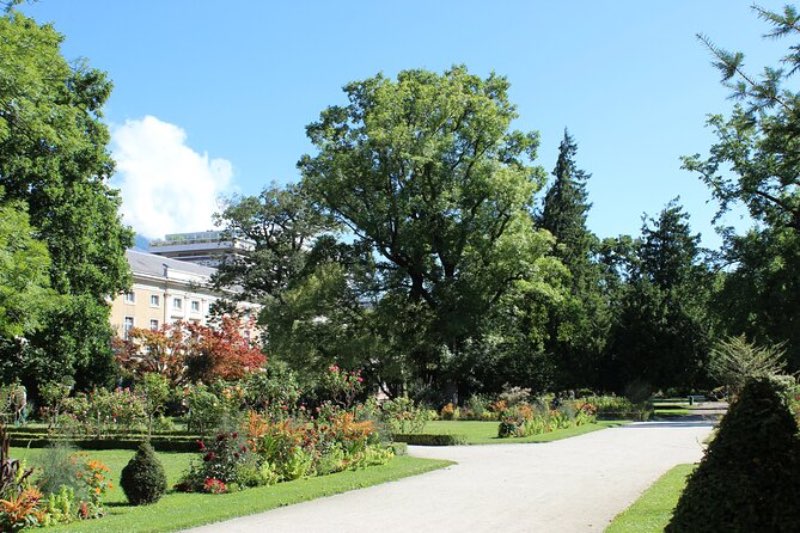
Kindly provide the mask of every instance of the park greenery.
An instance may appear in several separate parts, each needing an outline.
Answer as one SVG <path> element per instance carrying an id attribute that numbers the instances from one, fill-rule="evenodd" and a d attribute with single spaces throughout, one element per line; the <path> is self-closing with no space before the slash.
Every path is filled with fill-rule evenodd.
<path id="1" fill-rule="evenodd" d="M 401 442 L 442 445 L 549 441 L 608 427 L 615 420 L 646 419 L 653 414 L 653 396 L 679 396 L 716 389 L 735 402 L 705 460 L 692 475 L 671 527 L 680 531 L 697 522 L 711 527 L 737 512 L 756 530 L 764 519 L 796 530 L 797 422 L 800 417 L 800 331 L 794 318 L 800 313 L 800 93 L 792 89 L 800 66 L 800 17 L 791 5 L 780 12 L 754 9 L 771 27 L 768 37 L 794 39 L 780 67 L 766 67 L 760 77 L 745 70 L 742 54 L 725 51 L 701 36 L 737 102 L 728 115 L 712 114 L 707 121 L 716 138 L 707 155 L 686 156 L 682 165 L 708 185 L 723 214 L 737 204 L 746 207 L 754 225 L 742 233 L 724 227 L 721 250 L 704 250 L 678 197 L 656 214 L 644 215 L 638 235 L 597 236 L 588 227 L 590 173 L 579 164 L 578 141 L 565 130 L 552 174 L 537 163 L 538 133 L 513 129 L 518 110 L 509 99 L 510 81 L 495 72 L 483 78 L 458 65 L 440 73 L 417 69 L 355 81 L 343 87 L 347 103 L 329 106 L 306 129 L 313 151 L 298 159 L 299 183 L 267 186 L 260 195 L 232 197 L 215 217 L 226 235 L 253 241 L 252 252 L 226 258 L 213 279 L 216 289 L 260 306 L 258 342 L 245 338 L 234 300 L 220 305 L 209 324 L 166 323 L 157 331 L 133 329 L 124 341 L 113 336 L 108 302 L 131 284 L 125 253 L 134 234 L 120 222 L 120 194 L 107 183 L 114 172 L 102 110 L 112 88 L 106 73 L 62 57 L 62 34 L 15 11 L 13 1 L 0 20 L 0 513 L 0 531 L 68 524 L 109 515 L 109 526 L 127 530 L 136 517 L 153 519 L 152 528 L 184 527 L 444 466 L 402 456 Z M 241 510 L 206 503 L 222 492 L 241 503 Z M 180 506 L 204 507 L 189 521 L 172 516 Z M 12 456 L 10 445 L 30 447 L 31 464 Z M 107 502 L 124 503 L 117 476 L 131 506 L 110 511 Z M 764 475 L 754 479 L 748 472 L 756 459 Z M 314 480 L 296 491 L 296 479 Z"/>

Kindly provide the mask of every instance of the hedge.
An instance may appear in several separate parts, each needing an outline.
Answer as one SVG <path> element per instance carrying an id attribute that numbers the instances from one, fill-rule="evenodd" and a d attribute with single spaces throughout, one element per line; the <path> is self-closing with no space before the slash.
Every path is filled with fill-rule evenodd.
<path id="1" fill-rule="evenodd" d="M 445 446 L 462 445 L 467 443 L 467 438 L 463 435 L 439 434 L 396 434 L 392 437 L 394 441 L 412 445 L 429 446 Z"/>
<path id="2" fill-rule="evenodd" d="M 66 442 L 81 449 L 90 450 L 129 449 L 136 450 L 145 439 L 109 439 L 75 440 L 64 438 L 32 438 L 10 437 L 9 441 L 11 446 L 23 448 L 43 448 L 57 442 Z M 156 451 L 167 452 L 198 452 L 197 439 L 151 439 L 150 444 Z"/>

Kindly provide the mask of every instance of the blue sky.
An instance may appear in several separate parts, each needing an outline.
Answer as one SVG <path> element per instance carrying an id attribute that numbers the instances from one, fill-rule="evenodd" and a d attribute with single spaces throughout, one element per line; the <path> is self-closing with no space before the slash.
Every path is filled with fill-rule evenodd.
<path id="1" fill-rule="evenodd" d="M 105 113 L 114 134 L 113 151 L 120 162 L 114 183 L 122 188 L 126 218 L 137 230 L 153 238 L 170 231 L 206 230 L 216 197 L 233 193 L 255 194 L 269 182 L 297 181 L 296 160 L 311 149 L 303 130 L 326 106 L 343 102 L 342 86 L 350 81 L 409 68 L 441 70 L 459 63 L 484 76 L 493 70 L 510 78 L 512 98 L 521 114 L 514 127 L 541 132 L 539 163 L 551 171 L 565 126 L 579 142 L 578 165 L 593 174 L 588 187 L 593 206 L 588 224 L 600 237 L 639 232 L 642 212 L 654 214 L 678 194 L 708 247 L 720 244 L 710 224 L 715 208 L 704 185 L 694 175 L 680 169 L 679 156 L 706 151 L 714 138 L 704 126 L 706 113 L 727 111 L 731 104 L 706 51 L 694 36 L 702 31 L 720 46 L 744 51 L 751 70 L 775 64 L 786 44 L 760 39 L 768 27 L 754 16 L 747 2 L 730 0 L 594 1 L 521 1 L 287 2 L 180 0 L 145 1 L 43 0 L 22 8 L 40 22 L 49 21 L 67 37 L 62 50 L 69 59 L 85 57 L 92 66 L 108 71 L 116 86 Z M 761 2 L 762 7 L 780 9 L 782 2 Z M 727 223 L 747 224 L 729 216 Z"/>

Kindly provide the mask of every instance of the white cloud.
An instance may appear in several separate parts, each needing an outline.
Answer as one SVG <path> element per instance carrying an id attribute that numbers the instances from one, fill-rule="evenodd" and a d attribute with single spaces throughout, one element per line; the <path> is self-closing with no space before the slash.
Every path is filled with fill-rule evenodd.
<path id="1" fill-rule="evenodd" d="M 218 198 L 228 190 L 233 175 L 232 164 L 226 159 L 209 159 L 207 153 L 200 154 L 186 144 L 186 132 L 178 126 L 160 120 L 152 116 L 146 116 L 140 120 L 127 120 L 124 125 L 112 127 L 112 154 L 116 162 L 116 175 L 113 181 L 115 186 L 120 188 L 123 201 L 122 212 L 124 221 L 133 227 L 136 232 L 149 238 L 159 238 L 168 233 L 208 230 L 213 227 L 212 216 L 218 209 Z"/>

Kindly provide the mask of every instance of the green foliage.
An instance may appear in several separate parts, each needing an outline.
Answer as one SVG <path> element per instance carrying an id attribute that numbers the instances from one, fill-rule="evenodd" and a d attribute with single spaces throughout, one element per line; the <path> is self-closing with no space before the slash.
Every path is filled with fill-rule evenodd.
<path id="1" fill-rule="evenodd" d="M 720 340 L 712 350 L 709 365 L 709 374 L 721 384 L 729 387 L 729 391 L 736 395 L 750 379 L 765 378 L 781 374 L 785 367 L 785 354 L 781 346 L 768 346 L 760 347 L 747 341 L 745 335 Z"/>
<path id="2" fill-rule="evenodd" d="M 120 202 L 117 192 L 108 187 L 107 181 L 113 170 L 113 163 L 106 148 L 109 138 L 108 129 L 101 119 L 101 109 L 111 92 L 111 84 L 103 72 L 89 68 L 83 61 L 71 64 L 60 54 L 62 38 L 51 25 L 41 25 L 17 12 L 13 11 L 0 18 L 0 32 L 4 37 L 0 46 L 4 88 L 0 97 L 0 108 L 6 110 L 0 118 L 0 185 L 4 186 L 8 200 L 25 201 L 32 221 L 47 244 L 52 260 L 51 274 L 53 287 L 61 293 L 102 295 L 115 294 L 126 286 L 130 278 L 123 250 L 132 242 L 132 233 L 121 225 L 117 210 Z"/>
<path id="3" fill-rule="evenodd" d="M 441 74 L 420 70 L 402 71 L 394 81 L 381 75 L 345 86 L 349 104 L 327 108 L 306 130 L 318 153 L 302 157 L 298 165 L 303 175 L 303 187 L 317 207 L 353 232 L 357 245 L 366 247 L 378 259 L 373 286 L 363 297 L 376 300 L 375 317 L 386 328 L 380 329 L 382 340 L 400 344 L 396 350 L 411 356 L 405 367 L 416 374 L 441 379 L 448 371 L 449 359 L 459 360 L 464 340 L 470 337 L 503 296 L 515 291 L 520 281 L 537 282 L 551 242 L 547 235 L 534 229 L 530 213 L 534 194 L 544 182 L 543 170 L 528 163 L 536 156 L 537 135 L 509 130 L 516 113 L 507 97 L 508 81 L 494 74 L 485 79 L 469 74 L 464 67 L 455 67 Z M 396 319 L 414 315 L 417 334 L 404 339 Z"/>
<path id="4" fill-rule="evenodd" d="M 168 381 L 166 377 L 160 374 L 151 372 L 144 375 L 137 385 L 136 392 L 142 397 L 144 404 L 144 409 L 147 416 L 148 424 L 148 433 L 151 435 L 157 420 L 156 416 L 163 408 L 170 396 L 170 390 Z"/>
<path id="5" fill-rule="evenodd" d="M 500 413 L 500 423 L 498 427 L 498 437 L 502 438 L 513 437 L 527 437 L 581 426 L 595 422 L 596 418 L 597 407 L 589 402 L 581 400 L 570 400 L 557 402 L 550 406 L 540 400 L 532 405 L 522 402 L 509 406 Z"/>
<path id="6" fill-rule="evenodd" d="M 416 433 L 421 431 L 429 419 L 429 411 L 422 406 L 416 404 L 412 399 L 405 397 L 399 397 L 382 402 L 380 409 L 380 419 L 386 426 L 390 433 L 395 434 L 401 434 Z"/>
<path id="7" fill-rule="evenodd" d="M 141 430 L 147 422 L 146 404 L 143 398 L 135 394 L 129 389 L 117 389 L 110 391 L 101 388 L 94 390 L 88 394 L 80 393 L 62 402 L 62 408 L 65 415 L 60 421 L 62 434 L 73 436 L 82 435 L 103 438 L 109 435 L 112 430 L 119 434 L 126 435 Z"/>
<path id="8" fill-rule="evenodd" d="M 206 435 L 212 430 L 221 426 L 229 409 L 224 399 L 215 394 L 208 386 L 201 384 L 188 387 L 185 391 L 184 403 L 188 409 L 187 420 L 187 424 L 190 429 L 197 432 L 202 435 Z"/>
<path id="9" fill-rule="evenodd" d="M 164 469 L 150 444 L 145 442 L 141 444 L 134 456 L 122 470 L 120 480 L 120 484 L 129 502 L 133 505 L 143 505 L 157 502 L 164 494 L 168 486 Z"/>
<path id="10" fill-rule="evenodd" d="M 236 432 L 220 432 L 213 438 L 199 442 L 202 460 L 192 463 L 189 470 L 179 484 L 178 488 L 185 491 L 226 492 L 228 488 L 220 489 L 233 483 L 237 484 L 241 481 L 252 482 L 252 473 L 246 467 L 253 465 L 252 452 L 247 445 L 243 436 Z M 224 485 L 216 486 L 208 481 L 215 480 Z M 240 480 L 239 475 L 244 475 L 244 479 Z"/>
<path id="11" fill-rule="evenodd" d="M 644 219 L 641 239 L 634 244 L 627 268 L 628 283 L 623 288 L 609 348 L 614 381 L 607 385 L 620 392 L 634 380 L 656 388 L 667 388 L 673 386 L 696 386 L 703 383 L 711 335 L 711 322 L 708 305 L 714 278 L 699 249 L 699 235 L 691 234 L 687 215 L 674 200 L 656 218 Z"/>
<path id="12" fill-rule="evenodd" d="M 686 489 L 681 497 L 667 532 L 766 531 L 787 532 L 800 530 L 800 508 L 795 504 L 800 485 L 800 442 L 797 435 L 798 428 L 776 386 L 770 380 L 758 379 L 749 382 L 720 424 L 719 430 L 696 471 L 690 477 Z"/>
<path id="13" fill-rule="evenodd" d="M 292 184 L 282 189 L 274 184 L 263 190 L 259 196 L 239 197 L 232 198 L 222 212 L 216 216 L 218 222 L 224 226 L 227 234 L 235 238 L 246 238 L 254 243 L 254 250 L 247 254 L 226 258 L 213 280 L 220 287 L 236 285 L 243 290 L 237 297 L 247 301 L 273 300 L 282 301 L 285 293 L 316 266 L 319 249 L 309 253 L 308 247 L 321 246 L 327 241 L 320 234 L 334 229 L 332 222 L 314 209 L 305 196 L 301 187 Z"/>
<path id="14" fill-rule="evenodd" d="M 79 467 L 73 457 L 77 450 L 68 443 L 60 442 L 48 446 L 40 456 L 38 462 L 40 473 L 36 483 L 44 494 L 57 493 L 62 486 L 68 487 L 73 491 L 83 489 L 78 479 Z M 85 494 L 78 494 L 79 498 L 88 496 Z"/>
<path id="15" fill-rule="evenodd" d="M 246 405 L 254 410 L 274 412 L 284 406 L 295 406 L 300 396 L 300 390 L 295 373 L 284 364 L 273 360 L 266 366 L 265 371 L 248 374 L 242 381 Z"/>
<path id="16" fill-rule="evenodd" d="M 780 66 L 766 66 L 760 74 L 748 72 L 744 65 L 744 54 L 725 50 L 713 44 L 708 37 L 699 36 L 714 57 L 714 66 L 720 70 L 723 83 L 739 102 L 729 116 L 713 114 L 707 122 L 717 138 L 706 156 L 696 155 L 684 158 L 684 168 L 700 175 L 720 204 L 718 217 L 735 204 L 743 204 L 758 225 L 743 235 L 736 235 L 731 227 L 724 229 L 725 245 L 723 252 L 726 265 L 732 265 L 714 306 L 728 335 L 744 334 L 763 343 L 785 342 L 790 371 L 800 370 L 800 330 L 792 320 L 800 311 L 800 280 L 796 274 L 800 266 L 800 192 L 798 178 L 800 174 L 800 93 L 797 89 L 796 80 L 800 58 L 797 41 L 800 33 L 795 6 L 788 5 L 779 13 L 754 6 L 755 13 L 771 27 L 765 37 L 790 40 Z"/>
<path id="17" fill-rule="evenodd" d="M 610 327 L 610 317 L 606 302 L 601 291 L 602 268 L 597 262 L 595 257 L 599 244 L 597 237 L 586 228 L 586 219 L 590 206 L 585 184 L 591 175 L 576 168 L 577 143 L 566 131 L 559 148 L 559 156 L 553 173 L 555 180 L 545 196 L 543 208 L 538 223 L 555 237 L 557 245 L 553 253 L 569 270 L 570 278 L 566 284 L 568 288 L 564 298 L 551 308 L 548 327 L 548 335 L 545 348 L 555 360 L 560 388 L 580 386 L 596 386 L 598 370 Z"/>
<path id="18" fill-rule="evenodd" d="M 1 269 L 17 278 L 32 275 L 27 306 L 32 313 L 21 323 L 18 316 L 7 323 L 11 329 L 0 337 L 0 372 L 6 380 L 19 376 L 35 395 L 37 382 L 52 381 L 63 376 L 75 376 L 78 388 L 86 390 L 94 386 L 111 384 L 115 371 L 109 345 L 111 335 L 105 298 L 124 289 L 131 280 L 124 252 L 132 243 L 132 232 L 121 224 L 118 208 L 121 202 L 117 192 L 107 185 L 114 166 L 106 147 L 109 140 L 108 128 L 102 121 L 101 110 L 112 88 L 105 74 L 80 62 L 70 63 L 59 52 L 63 37 L 50 25 L 41 25 L 12 9 L 0 18 L 0 69 L 3 73 L 0 107 L 0 184 L 6 200 L 16 213 L 5 210 L 2 217 L 12 228 L 25 229 L 24 211 L 34 229 L 19 252 L 32 260 L 24 273 L 17 268 Z M 49 267 L 49 285 L 61 298 L 43 291 L 42 272 Z M 28 342 L 14 342 L 7 334 L 21 327 Z M 31 237 L 45 243 L 50 261 Z M 0 273 L 0 287 L 10 282 Z M 19 306 L 12 301 L 0 302 L 0 306 L 8 305 Z M 44 306 L 45 312 L 32 312 Z"/>
<path id="19" fill-rule="evenodd" d="M 34 329 L 40 325 L 41 316 L 54 299 L 54 292 L 49 289 L 49 275 L 50 258 L 45 245 L 32 237 L 33 232 L 24 202 L 4 202 L 4 191 L 0 185 L 0 337 L 14 337 Z"/>

